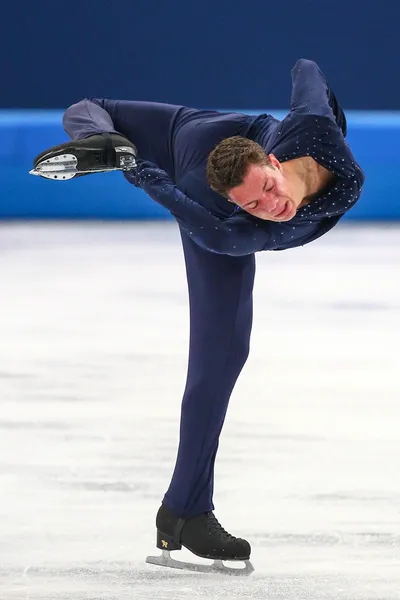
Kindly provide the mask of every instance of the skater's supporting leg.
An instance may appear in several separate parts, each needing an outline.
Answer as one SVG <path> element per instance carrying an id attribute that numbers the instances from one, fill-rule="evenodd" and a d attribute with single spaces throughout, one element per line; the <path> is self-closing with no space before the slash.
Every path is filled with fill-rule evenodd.
<path id="1" fill-rule="evenodd" d="M 164 499 L 164 504 L 180 517 L 189 518 L 214 509 L 212 504 L 214 466 L 219 437 L 225 417 L 231 392 L 248 356 L 252 319 L 252 294 L 255 270 L 254 254 L 240 257 L 213 254 L 202 249 L 186 236 L 182 234 L 188 281 L 190 306 L 190 345 L 187 381 L 182 405 L 180 441 L 176 465 L 172 480 Z"/>

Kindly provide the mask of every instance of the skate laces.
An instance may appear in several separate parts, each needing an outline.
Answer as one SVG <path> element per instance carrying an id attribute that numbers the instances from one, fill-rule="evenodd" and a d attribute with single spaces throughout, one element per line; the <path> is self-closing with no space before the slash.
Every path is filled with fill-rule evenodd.
<path id="1" fill-rule="evenodd" d="M 223 537 L 228 540 L 232 541 L 236 541 L 237 539 L 236 537 L 226 531 L 219 522 L 215 516 L 211 511 L 205 514 L 206 519 L 208 528 L 210 533 L 214 532 L 218 533 Z"/>

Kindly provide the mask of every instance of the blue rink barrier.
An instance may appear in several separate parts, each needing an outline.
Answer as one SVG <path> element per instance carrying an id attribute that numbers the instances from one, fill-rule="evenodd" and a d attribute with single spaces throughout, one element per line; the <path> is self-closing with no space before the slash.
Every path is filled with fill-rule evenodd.
<path id="1" fill-rule="evenodd" d="M 100 174 L 60 183 L 31 176 L 27 173 L 32 167 L 33 158 L 45 149 L 69 140 L 61 125 L 62 111 L 30 111 L 8 110 L 0 112 L 0 219 L 7 219 L 163 219 L 170 218 L 169 213 L 146 196 L 143 192 L 127 182 L 121 173 Z M 363 193 L 359 202 L 344 218 L 353 220 L 400 220 L 400 155 L 397 146 L 400 135 L 400 113 L 350 112 L 348 116 L 348 140 L 354 155 L 366 174 L 366 180 Z M 270 112 L 281 119 L 286 114 L 279 111 Z"/>

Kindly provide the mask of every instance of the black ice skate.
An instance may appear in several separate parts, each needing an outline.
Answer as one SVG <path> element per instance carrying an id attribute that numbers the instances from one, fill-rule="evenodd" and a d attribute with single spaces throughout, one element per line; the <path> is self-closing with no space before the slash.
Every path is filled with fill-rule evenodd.
<path id="1" fill-rule="evenodd" d="M 103 133 L 80 140 L 73 141 L 52 147 L 38 155 L 34 160 L 34 168 L 28 173 L 48 179 L 59 181 L 65 181 L 79 176 L 102 172 L 106 172 L 118 170 L 127 171 L 136 167 L 136 147 L 122 135 Z"/>
<path id="2" fill-rule="evenodd" d="M 166 506 L 162 505 L 158 512 L 156 520 L 157 534 L 157 547 L 163 551 L 160 557 L 147 557 L 146 562 L 155 565 L 208 573 L 227 573 L 231 575 L 250 575 L 254 569 L 249 559 L 251 550 L 250 545 L 246 540 L 234 537 L 223 529 L 211 511 L 187 520 L 176 517 Z M 200 557 L 213 560 L 213 565 L 203 565 L 178 561 L 171 558 L 170 551 L 180 550 L 183 546 L 194 554 Z M 245 561 L 245 567 L 239 569 L 226 567 L 222 561 Z"/>

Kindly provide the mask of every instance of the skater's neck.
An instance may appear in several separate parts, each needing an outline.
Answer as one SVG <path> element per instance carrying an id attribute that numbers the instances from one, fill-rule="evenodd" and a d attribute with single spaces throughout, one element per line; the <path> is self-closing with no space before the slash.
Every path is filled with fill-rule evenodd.
<path id="1" fill-rule="evenodd" d="M 303 157 L 282 163 L 282 169 L 286 177 L 292 184 L 299 202 L 299 208 L 307 204 L 335 181 L 335 177 L 333 173 L 318 163 L 311 157 Z"/>

